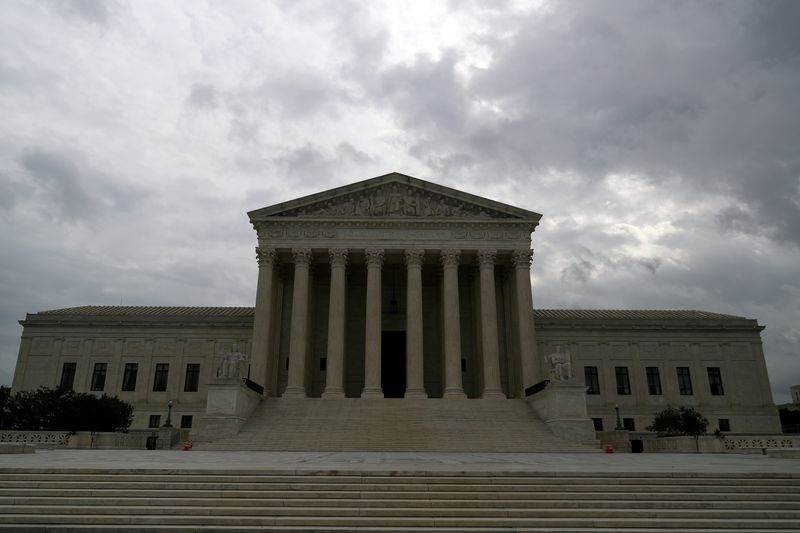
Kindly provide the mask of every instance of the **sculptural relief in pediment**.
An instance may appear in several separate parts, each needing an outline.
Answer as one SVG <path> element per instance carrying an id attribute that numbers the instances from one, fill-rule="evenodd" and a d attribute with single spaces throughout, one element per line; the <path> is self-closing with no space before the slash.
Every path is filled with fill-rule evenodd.
<path id="1" fill-rule="evenodd" d="M 513 218 L 508 214 L 466 202 L 459 199 L 401 184 L 393 183 L 351 193 L 285 211 L 276 215 L 285 217 L 304 216 L 409 217 L 448 217 Z"/>

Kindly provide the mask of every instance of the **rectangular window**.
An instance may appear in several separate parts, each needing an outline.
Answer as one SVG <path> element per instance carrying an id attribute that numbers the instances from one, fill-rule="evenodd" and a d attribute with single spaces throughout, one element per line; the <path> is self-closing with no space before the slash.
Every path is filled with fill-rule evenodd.
<path id="1" fill-rule="evenodd" d="M 617 390 L 617 395 L 630 395 L 631 393 L 628 369 L 627 367 L 615 367 L 616 380 Z"/>
<path id="2" fill-rule="evenodd" d="M 124 369 L 121 391 L 135 391 L 137 379 L 138 371 L 138 363 L 126 363 Z"/>
<path id="3" fill-rule="evenodd" d="M 648 390 L 648 395 L 662 395 L 662 390 L 660 378 L 659 367 L 646 367 L 646 374 Z"/>
<path id="4" fill-rule="evenodd" d="M 693 395 L 693 392 L 691 380 L 689 367 L 677 367 L 677 374 L 679 390 L 680 395 Z"/>
<path id="5" fill-rule="evenodd" d="M 95 363 L 93 371 L 90 390 L 95 391 L 103 391 L 104 389 L 105 382 L 107 370 L 107 363 Z"/>
<path id="6" fill-rule="evenodd" d="M 186 372 L 184 390 L 186 392 L 198 392 L 200 369 L 200 364 L 191 363 L 186 365 Z"/>
<path id="7" fill-rule="evenodd" d="M 720 418 L 722 419 L 718 419 L 718 426 L 720 431 L 729 432 L 730 432 L 730 426 L 729 419 L 725 418 Z"/>
<path id="8" fill-rule="evenodd" d="M 603 431 L 603 419 L 601 418 L 592 418 L 592 420 L 594 427 L 595 431 Z"/>
<path id="9" fill-rule="evenodd" d="M 633 418 L 623 418 L 623 426 L 625 430 L 631 431 L 635 431 L 635 422 Z"/>
<path id="10" fill-rule="evenodd" d="M 183 429 L 188 429 L 192 428 L 192 425 L 193 419 L 192 415 L 182 415 L 181 418 L 180 423 L 180 427 Z"/>
<path id="11" fill-rule="evenodd" d="M 148 427 L 151 428 L 156 428 L 160 427 L 160 419 L 161 419 L 160 415 L 150 415 L 149 420 Z"/>
<path id="12" fill-rule="evenodd" d="M 724 391 L 722 381 L 720 367 L 707 367 L 710 391 L 711 395 L 718 396 L 724 395 Z"/>
<path id="13" fill-rule="evenodd" d="M 585 384 L 587 388 L 587 394 L 591 394 L 595 395 L 600 394 L 600 388 L 599 383 L 598 370 L 596 366 L 586 366 L 584 368 Z"/>
<path id="14" fill-rule="evenodd" d="M 76 362 L 65 362 L 63 365 L 61 379 L 59 386 L 60 390 L 68 391 L 73 389 L 74 381 L 76 370 Z"/>
<path id="15" fill-rule="evenodd" d="M 156 363 L 155 373 L 153 387 L 153 391 L 166 391 L 168 378 L 169 367 L 169 363 Z"/>

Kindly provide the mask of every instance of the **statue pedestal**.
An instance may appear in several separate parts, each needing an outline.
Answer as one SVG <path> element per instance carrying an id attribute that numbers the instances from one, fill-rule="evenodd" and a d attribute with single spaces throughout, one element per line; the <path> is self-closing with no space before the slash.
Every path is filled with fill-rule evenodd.
<path id="1" fill-rule="evenodd" d="M 552 381 L 542 390 L 527 398 L 527 402 L 546 424 L 555 435 L 569 441 L 592 445 L 598 444 L 593 424 L 587 413 L 586 404 L 586 386 L 573 379 L 565 381 Z"/>
<path id="2" fill-rule="evenodd" d="M 236 435 L 260 402 L 263 396 L 246 387 L 240 378 L 233 378 L 219 377 L 213 379 L 209 384 L 208 388 L 206 414 L 200 417 L 197 426 L 193 431 L 191 436 L 193 440 L 202 441 L 208 441 L 215 440 Z"/>

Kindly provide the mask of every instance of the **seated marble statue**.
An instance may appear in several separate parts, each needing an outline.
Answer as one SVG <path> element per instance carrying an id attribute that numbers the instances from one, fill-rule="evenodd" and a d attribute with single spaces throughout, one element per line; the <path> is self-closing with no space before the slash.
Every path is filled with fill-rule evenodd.
<path id="1" fill-rule="evenodd" d="M 555 352 L 544 357 L 549 366 L 550 379 L 557 381 L 569 381 L 573 376 L 571 366 L 571 360 L 569 351 L 561 352 L 561 346 L 558 345 Z"/>

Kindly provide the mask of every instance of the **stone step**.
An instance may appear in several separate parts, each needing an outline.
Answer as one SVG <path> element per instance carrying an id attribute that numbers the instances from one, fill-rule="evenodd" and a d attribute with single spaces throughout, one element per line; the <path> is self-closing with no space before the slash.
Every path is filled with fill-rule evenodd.
<path id="1" fill-rule="evenodd" d="M 272 531 L 304 533 L 354 532 L 353 526 L 327 526 L 323 527 L 287 526 L 209 526 L 205 525 L 187 526 L 174 525 L 156 526 L 105 525 L 101 526 L 81 525 L 79 529 L 80 533 L 104 533 L 111 532 L 130 533 L 134 532 L 193 533 L 250 533 L 264 531 Z M 513 531 L 520 533 L 606 533 L 676 533 L 674 528 L 648 527 L 635 527 L 622 529 L 615 527 L 589 527 L 566 527 L 555 529 L 551 527 L 514 527 Z M 362 526 L 356 530 L 361 533 L 462 533 L 466 530 L 462 527 L 400 527 Z M 76 528 L 72 526 L 10 525 L 0 524 L 0 531 L 11 531 L 23 533 L 74 533 Z M 680 533 L 732 533 L 730 528 L 692 528 L 680 528 Z M 507 533 L 511 530 L 506 527 L 472 526 L 467 531 L 486 533 Z M 747 529 L 748 533 L 787 533 L 786 529 L 762 528 Z"/>
<path id="2" fill-rule="evenodd" d="M 526 527 L 547 528 L 557 531 L 562 528 L 645 528 L 654 526 L 653 518 L 612 517 L 608 518 L 590 517 L 586 518 L 566 517 L 543 518 L 515 517 L 408 517 L 318 516 L 202 516 L 195 515 L 177 516 L 147 516 L 119 514 L 113 516 L 48 514 L 41 513 L 36 515 L 14 514 L 0 515 L 0 525 L 33 525 L 78 526 L 87 525 L 98 526 L 121 525 L 154 526 L 162 527 L 171 525 L 194 526 L 262 526 L 349 527 L 355 529 L 362 527 L 411 527 L 424 528 L 445 527 L 474 529 L 484 527 L 522 528 Z M 718 517 L 714 518 L 657 518 L 658 527 L 682 531 L 692 528 L 725 528 L 751 531 L 764 528 L 764 519 L 738 519 Z M 797 531 L 798 523 L 796 519 L 770 519 L 768 525 L 771 530 Z"/>
<path id="3" fill-rule="evenodd" d="M 438 399 L 419 400 L 389 399 L 368 400 L 356 399 L 327 400 L 270 398 L 261 402 L 238 435 L 212 442 L 196 443 L 196 449 L 299 451 L 363 451 L 528 452 L 545 451 L 576 452 L 599 451 L 599 446 L 590 447 L 556 438 L 523 400 L 478 400 L 453 401 Z M 469 435 L 468 439 L 462 438 L 454 439 L 452 435 Z"/>
<path id="4" fill-rule="evenodd" d="M 625 508 L 615 509 L 587 507 L 569 509 L 568 513 L 561 509 L 510 507 L 505 503 L 492 508 L 452 507 L 445 508 L 413 507 L 400 508 L 394 507 L 348 507 L 306 506 L 300 507 L 290 506 L 267 508 L 199 506 L 176 507 L 170 506 L 114 506 L 88 505 L 77 507 L 66 505 L 26 505 L 0 506 L 0 515 L 78 515 L 87 516 L 128 515 L 147 516 L 152 515 L 194 517 L 200 516 L 253 517 L 301 516 L 308 517 L 385 517 L 389 518 L 418 517 L 440 518 L 444 517 L 511 518 L 562 518 L 566 515 L 572 518 L 606 518 L 703 519 L 717 518 L 718 509 L 637 509 Z M 724 520 L 800 520 L 800 509 L 786 510 L 763 509 L 753 510 L 728 509 Z"/>
<path id="5" fill-rule="evenodd" d="M 688 475 L 684 473 L 608 474 L 555 475 L 546 473 L 507 473 L 492 475 L 463 472 L 458 475 L 429 472 L 413 475 L 385 475 L 362 472 L 355 474 L 344 474 L 337 470 L 307 474 L 267 473 L 188 473 L 172 471 L 165 473 L 155 469 L 152 473 L 131 473 L 126 470 L 82 470 L 69 472 L 37 469 L 33 472 L 20 469 L 10 469 L 0 473 L 0 483 L 18 481 L 68 481 L 173 482 L 180 481 L 218 483 L 243 482 L 328 485 L 351 484 L 410 484 L 433 485 L 466 484 L 519 485 L 639 485 L 649 486 L 660 485 L 720 486 L 746 483 L 750 486 L 800 486 L 800 477 L 780 474 L 754 474 L 748 475 L 702 474 Z"/>
<path id="6" fill-rule="evenodd" d="M 533 509 L 574 509 L 579 508 L 612 509 L 616 508 L 627 509 L 766 509 L 795 511 L 799 509 L 797 500 L 774 499 L 754 500 L 731 500 L 727 498 L 718 500 L 700 500 L 689 496 L 681 500 L 666 501 L 636 499 L 578 499 L 572 500 L 538 499 L 523 500 L 517 499 L 491 500 L 409 500 L 387 499 L 337 499 L 334 504 L 339 508 L 351 507 L 442 508 L 459 508 L 466 505 L 472 508 L 503 506 L 509 508 L 519 507 Z M 83 497 L 63 496 L 59 497 L 0 497 L 0 505 L 7 506 L 34 505 L 38 506 L 57 505 L 79 506 L 88 505 L 127 507 L 143 506 L 204 507 L 287 507 L 314 507 L 321 505 L 321 499 L 312 498 L 293 498 L 288 503 L 285 499 L 247 498 L 200 498 L 178 497 L 150 498 L 105 498 L 89 496 Z"/>

